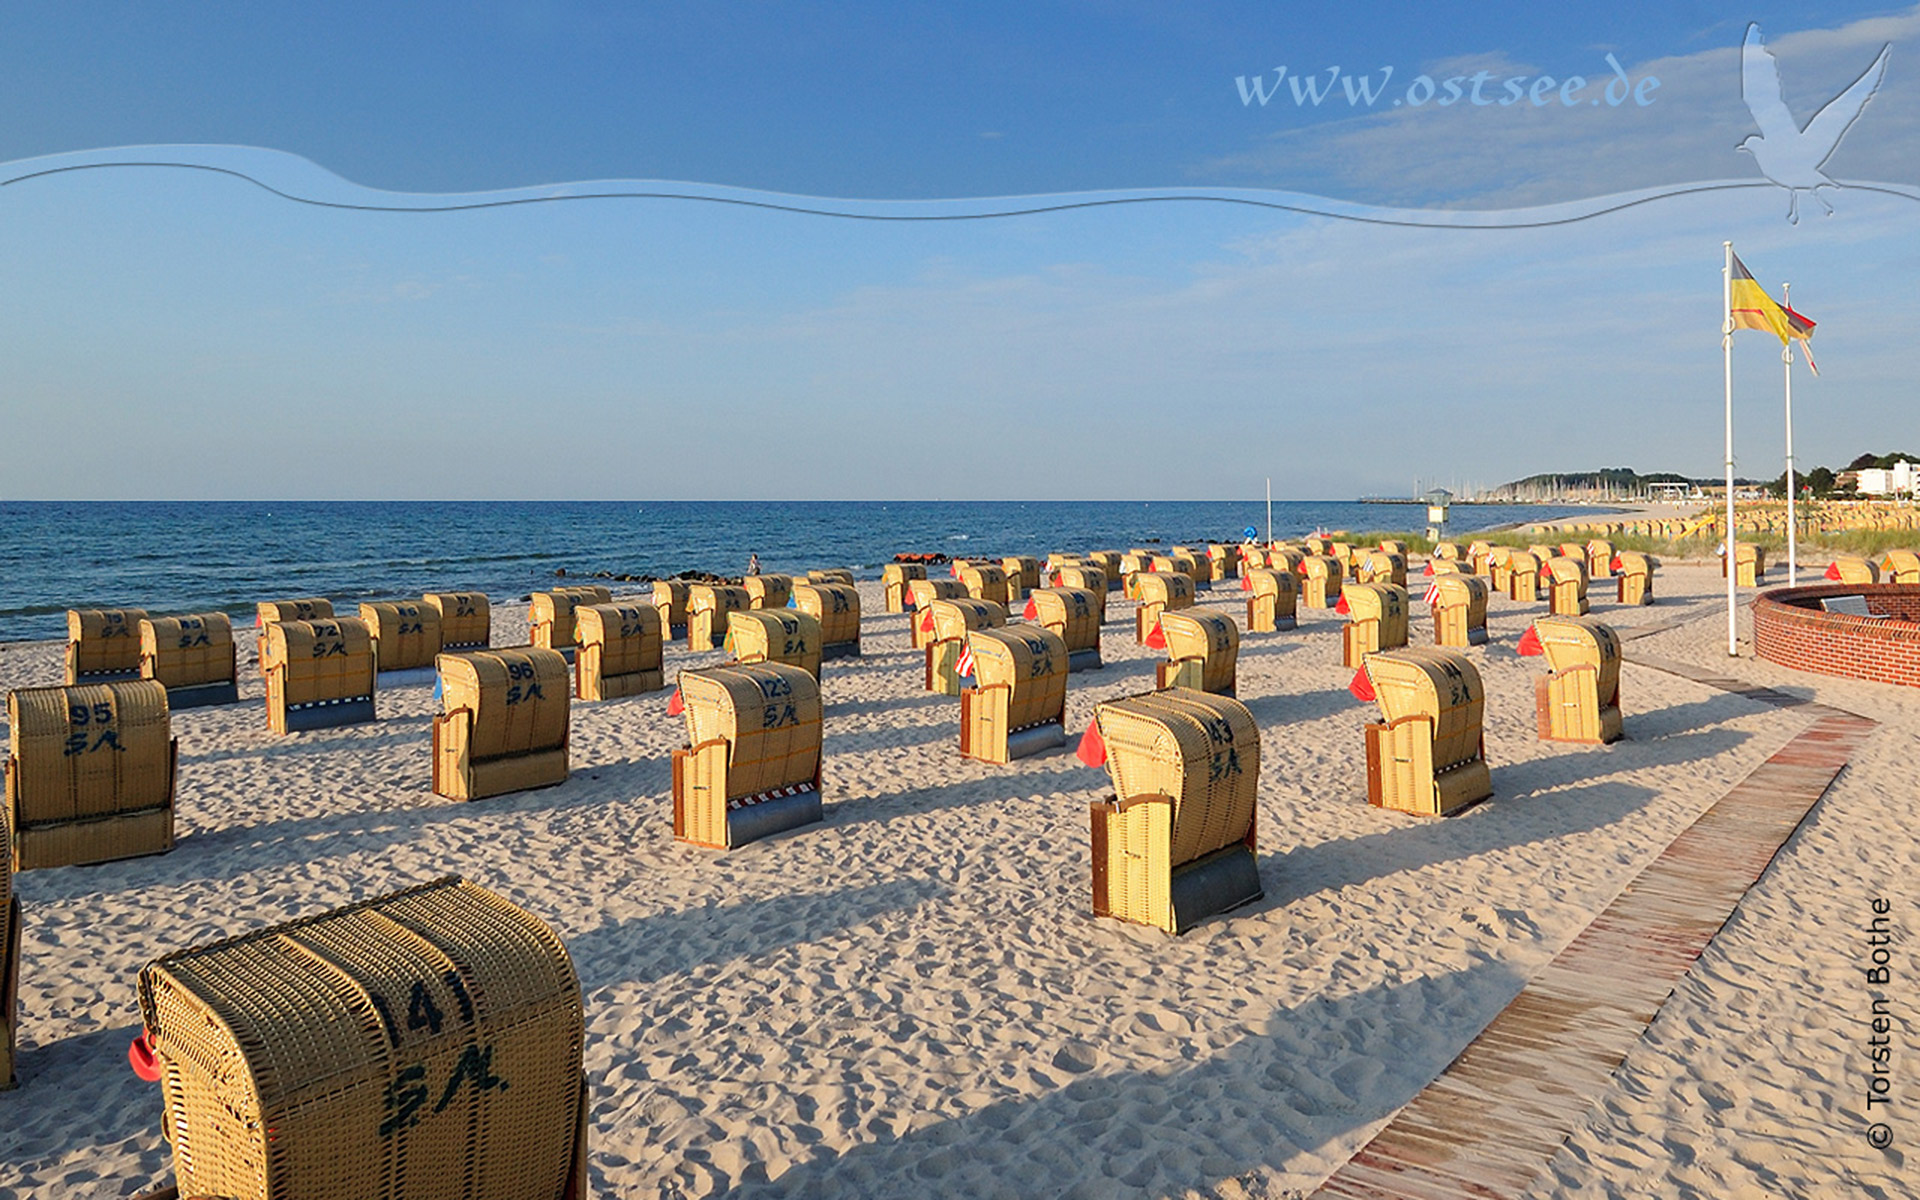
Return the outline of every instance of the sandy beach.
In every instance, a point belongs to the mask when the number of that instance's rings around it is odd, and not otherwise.
[[[673,842],[667,760],[685,735],[665,692],[572,709],[572,778],[560,787],[461,805],[429,793],[430,684],[382,691],[377,723],[283,737],[267,733],[258,670],[242,665],[241,705],[175,713],[180,749],[178,848],[162,857],[17,875],[26,912],[19,1089],[0,1095],[0,1196],[128,1197],[172,1180],[158,1091],[127,1068],[139,968],[167,952],[458,872],[548,920],[568,943],[585,995],[595,1196],[1303,1196],[1311,1193],[1406,1104],[1680,832],[1808,723],[1808,716],[1675,674],[1658,663],[1681,663],[1873,718],[1880,726],[1666,1003],[1589,1115],[1532,1186],[1534,1198],[1910,1195],[1901,1142],[1882,1152],[1865,1140],[1864,926],[1873,897],[1894,902],[1897,974],[1904,974],[1917,855],[1910,831],[1920,691],[1790,672],[1726,650],[1718,565],[1666,563],[1653,607],[1622,608],[1596,583],[1593,612],[1627,634],[1626,741],[1599,748],[1536,741],[1532,679],[1546,668],[1514,647],[1541,604],[1490,602],[1491,645],[1467,651],[1484,675],[1495,798],[1444,821],[1367,805],[1362,727],[1377,711],[1349,695],[1334,611],[1302,609],[1298,631],[1243,636],[1238,689],[1262,730],[1258,851],[1265,898],[1177,937],[1090,916],[1088,806],[1112,788],[1070,753],[1098,701],[1150,689],[1160,652],[1133,644],[1132,605],[1113,594],[1101,669],[1070,678],[1067,749],[998,768],[959,756],[957,699],[924,692],[904,616],[885,614],[878,584],[861,584],[866,656],[825,666],[825,823],[720,855]],[[59,645],[0,645],[0,687],[59,683]],[[495,597],[494,644],[525,641],[525,605]],[[1200,602],[1244,619],[1243,594],[1228,580]],[[670,645],[667,674],[724,658]],[[1416,580],[1412,642],[1433,638]]]

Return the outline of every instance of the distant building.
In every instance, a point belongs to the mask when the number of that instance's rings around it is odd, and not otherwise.
[[[1913,495],[1920,480],[1920,465],[1908,460],[1900,460],[1890,468],[1864,468],[1859,471],[1856,486],[1859,494],[1878,496]]]
[[[1693,484],[1678,482],[1659,482],[1646,484],[1650,498],[1661,501],[1683,500],[1700,495],[1699,491]]]

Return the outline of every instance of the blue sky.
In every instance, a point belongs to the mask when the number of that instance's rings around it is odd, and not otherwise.
[[[1214,205],[1178,204],[949,224],[893,226],[666,201],[583,201],[471,213],[360,213],[295,206],[228,177],[102,170],[0,187],[0,495],[27,497],[1205,497],[1255,494],[1270,473],[1278,495],[1310,498],[1618,464],[1712,474],[1720,458],[1719,255],[1728,236],[1767,285],[1792,279],[1796,305],[1818,319],[1822,379],[1800,378],[1797,440],[1805,464],[1912,445],[1920,203],[1847,188],[1830,195],[1838,213],[1789,226],[1778,188],[1684,196],[1551,230],[1403,230]],[[624,7],[526,4],[474,14],[428,5],[401,16],[370,6],[13,6],[0,16],[0,57],[13,87],[0,126],[0,162],[107,146],[215,141],[299,154],[356,185],[413,192],[471,191],[601,178],[676,179],[815,195],[913,199],[1157,186],[1279,188],[1368,204],[1505,209],[1688,181],[1759,178],[1733,146],[1752,126],[1739,97],[1737,47],[1747,20],[1760,20],[1803,121],[1893,42],[1888,81],[1829,165],[1838,178],[1920,184],[1920,8],[1627,6],[1574,14],[1558,6],[1054,5],[725,5]],[[1652,104],[1403,109],[1243,103],[1234,76],[1326,68],[1414,75],[1606,76],[1608,52],[1635,78],[1659,77]],[[1736,348],[1743,473],[1778,473],[1778,352],[1745,333]]]

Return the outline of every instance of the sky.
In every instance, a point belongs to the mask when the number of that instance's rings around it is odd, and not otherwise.
[[[1335,498],[1617,465],[1711,476],[1721,469],[1720,243],[1730,238],[1761,282],[1818,321],[1819,378],[1795,366],[1796,443],[1802,467],[1919,445],[1912,385],[1920,367],[1920,7],[1639,5],[1009,4],[500,5],[490,6],[12,5],[1,13],[0,201],[0,498],[1234,498]],[[894,201],[1155,189],[1326,197],[1348,208],[1508,214],[1648,188],[1662,198],[1546,228],[1411,228],[1207,201],[1146,203],[981,220],[881,223],[667,198],[580,200],[453,212],[374,212],[303,205],[228,174],[134,166],[39,175],[29,160],[106,147],[250,146],[217,159],[298,196],[469,193],[589,180],[671,180],[809,197]],[[1803,123],[1891,45],[1886,79],[1825,167],[1842,185],[1788,224],[1787,199],[1735,145],[1756,129],[1740,94],[1739,43],[1750,20],[1761,24],[1789,106]],[[1744,331],[1734,350],[1739,472],[1777,475],[1782,441],[1780,348]],[[1438,101],[1484,71],[1483,103]],[[182,150],[89,161],[216,161]]]

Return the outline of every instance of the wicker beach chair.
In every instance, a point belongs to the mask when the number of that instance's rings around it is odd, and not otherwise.
[[[924,685],[926,690],[951,695],[959,695],[963,687],[958,669],[967,633],[979,629],[1004,627],[1007,623],[1007,610],[999,604],[970,597],[952,598],[928,602],[924,619],[931,628],[931,639],[925,649]]]
[[[177,1195],[232,1200],[415,1200],[426,1197],[581,1197],[585,1195],[586,1091],[582,1067],[584,1028],[580,988],[566,949],[550,927],[496,894],[452,877],[358,904],[161,957],[140,972],[138,996],[163,1096],[162,1130],[172,1145]]]
[[[802,613],[812,616],[820,625],[821,653],[824,660],[861,656],[861,605],[857,587],[850,583],[809,582],[795,585],[792,594],[794,606]]]
[[[1388,583],[1348,583],[1341,591],[1341,605],[1347,609],[1348,622],[1343,628],[1343,664],[1349,667],[1359,667],[1365,656],[1379,651],[1403,647],[1408,644],[1409,597],[1406,588]]]
[[[777,662],[683,671],[678,679],[688,731],[688,746],[674,752],[672,786],[675,839],[711,848],[730,848],[821,819],[822,709],[818,682],[802,669]]]
[[[1262,633],[1297,629],[1297,615],[1299,578],[1289,570],[1260,567],[1247,569],[1241,576],[1243,589],[1248,592],[1246,603],[1248,633]]]
[[[1094,914],[1150,925],[1178,935],[1204,918],[1262,897],[1255,855],[1255,810],[1260,757],[1259,731],[1248,709],[1234,698],[1177,688],[1100,704],[1095,711],[1095,727],[1116,795],[1090,806]]]
[[[1477,667],[1455,650],[1421,647],[1385,651],[1368,656],[1362,668],[1384,720],[1366,726],[1368,800],[1376,806],[1425,815],[1450,815],[1493,794],[1484,752],[1484,689]]]
[[[1554,615],[1569,616],[1582,616],[1590,611],[1586,560],[1582,557],[1559,556],[1549,560],[1545,565],[1549,586],[1549,612]]]
[[[908,584],[913,581],[928,579],[926,566],[915,563],[888,563],[882,569],[884,608],[887,613],[899,613],[908,611]]]
[[[664,630],[661,611],[649,602],[630,601],[575,608],[577,648],[575,663],[575,698],[585,701],[611,700],[664,689]]]
[[[822,653],[822,632],[819,620],[811,614],[790,609],[770,609],[737,611],[729,614],[725,647],[740,664],[772,662],[798,667],[818,681],[821,673]]]
[[[1237,623],[1227,614],[1197,609],[1162,612],[1159,623],[1169,661],[1157,666],[1157,685],[1160,689],[1185,688],[1230,696],[1235,694],[1240,633]]]
[[[483,592],[441,592],[423,594],[423,602],[438,614],[441,632],[442,651],[457,652],[488,648],[491,643],[491,611],[489,598]]]
[[[1485,644],[1488,640],[1486,620],[1489,592],[1488,582],[1477,575],[1457,574],[1435,574],[1430,590],[1433,598],[1431,603],[1436,645],[1459,648]]]
[[[444,712],[434,720],[432,791],[455,800],[471,800],[561,784],[568,778],[570,709],[568,665],[559,652],[542,646],[442,654],[437,661]]]
[[[439,610],[423,602],[400,601],[363,603],[359,607],[360,617],[367,625],[375,644],[378,668],[381,672],[418,669],[432,666],[435,658],[443,649]]]
[[[960,748],[962,755],[1001,765],[1065,744],[1064,716],[1069,668],[1067,646],[1060,636],[1038,625],[969,630],[967,637],[975,666],[975,685],[961,690]]]
[[[1536,711],[1539,740],[1596,744],[1609,743],[1622,737],[1623,727],[1619,696],[1621,643],[1615,630],[1593,618],[1549,616],[1536,619],[1532,630],[1547,658],[1552,674],[1536,679]]]
[[[140,677],[161,683],[167,690],[169,711],[238,702],[237,651],[231,621],[226,613],[214,612],[179,616],[143,618],[139,623]]]
[[[375,721],[376,663],[371,633],[365,622],[357,618],[333,618],[313,621],[282,620],[268,626],[260,661],[266,684],[266,704],[270,731],[282,734]]]
[[[8,696],[9,752],[6,775],[6,822],[11,832],[11,864],[13,871],[95,863],[166,852],[173,847],[177,744],[172,736],[166,688],[153,680],[13,690]]]
[[[1100,631],[1104,608],[1105,591],[1086,587],[1061,586],[1034,590],[1027,599],[1026,618],[1059,636],[1065,646],[1069,672],[1103,667],[1100,643]]]
[[[1141,645],[1148,645],[1153,632],[1158,626],[1162,612],[1183,610],[1194,606],[1196,594],[1195,585],[1191,577],[1181,572],[1147,572],[1135,575],[1133,585],[1136,590],[1136,642]]]
[[[123,608],[119,609],[74,609],[67,612],[68,636],[65,657],[65,682],[68,686],[138,678],[140,651],[137,625],[148,614],[142,609]]]

